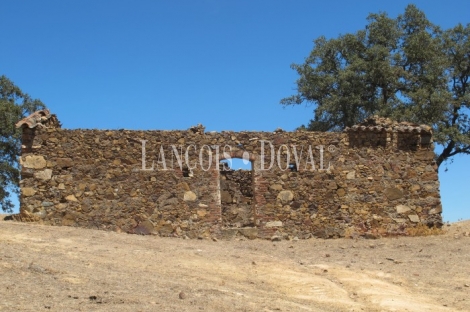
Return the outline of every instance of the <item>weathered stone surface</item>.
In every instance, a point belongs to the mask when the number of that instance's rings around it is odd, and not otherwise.
[[[76,195],[69,195],[64,198],[68,201],[70,201],[74,202],[78,201],[76,197],[74,196]]]
[[[335,190],[339,187],[337,185],[336,183],[332,181],[332,182],[329,183],[327,187],[330,189]]]
[[[183,182],[179,184],[178,183],[177,187],[182,189],[184,191],[190,191],[189,185],[185,182]],[[155,180],[156,182],[156,177]]]
[[[150,221],[146,220],[142,222],[132,231],[136,234],[145,235],[150,235],[154,233],[155,231],[154,225],[153,225]]]
[[[420,221],[420,219],[418,215],[412,214],[413,215],[408,215],[408,219],[409,218],[411,222],[415,223],[419,223]]]
[[[436,207],[431,209],[429,212],[429,214],[438,214],[442,212],[442,206],[440,205]]]
[[[191,191],[186,191],[184,194],[184,201],[196,201],[197,197],[195,193]]]
[[[294,195],[292,191],[286,190],[287,191],[282,191],[278,193],[277,199],[278,199],[284,204],[286,204],[292,201],[294,197]]]
[[[301,131],[291,132],[235,132],[205,133],[202,125],[181,131],[75,130],[52,128],[23,128],[22,182],[21,212],[31,212],[28,218],[55,225],[68,225],[116,230],[129,233],[150,232],[152,223],[158,235],[186,237],[217,237],[242,235],[269,239],[273,236],[306,238],[312,235],[327,238],[368,235],[400,235],[417,223],[442,224],[438,177],[434,161],[431,140],[418,140],[432,134],[428,128],[411,124],[390,122],[379,118],[366,121],[343,132],[323,133]],[[214,156],[218,147],[220,159],[229,157],[251,161],[252,170],[228,170],[216,172],[220,165]],[[142,164],[142,140],[146,141],[146,156]],[[163,149],[167,170],[163,170],[161,153]],[[265,150],[264,160],[260,154],[262,142]],[[294,166],[294,147],[299,158]]]
[[[203,209],[199,209],[198,211],[197,209],[197,213],[198,217],[202,217],[201,218],[206,216],[207,214],[207,210]]]
[[[21,192],[22,196],[23,196],[27,197],[35,195],[36,191],[34,188],[28,187],[23,187],[22,189],[21,187]]]
[[[424,150],[416,152],[415,156],[417,160],[433,160],[435,156],[435,155],[434,151],[430,150]]]
[[[227,229],[221,229],[220,234],[220,238],[228,240],[235,238],[235,237],[239,231],[239,229],[236,229],[231,228]]]
[[[384,190],[384,193],[386,197],[390,200],[394,200],[402,198],[404,194],[402,193],[404,192],[399,189],[392,187],[393,188],[388,188]]]
[[[54,206],[56,207],[56,208],[60,210],[66,209],[68,206],[68,204],[66,203],[60,203]]]
[[[73,160],[70,158],[58,158],[57,157],[56,162],[57,167],[62,168],[68,168],[73,166]]]
[[[408,206],[402,205],[397,205],[396,208],[396,212],[402,214],[407,212],[411,210]]]
[[[172,234],[174,230],[172,225],[170,224],[164,224],[160,225],[155,227],[155,228],[158,232],[160,235],[167,236]]]
[[[407,219],[401,218],[395,218],[397,219],[393,219],[396,223],[403,224],[407,222]]]
[[[37,217],[42,219],[46,217],[47,214],[45,210],[43,208],[42,210],[34,212],[33,211],[33,215]]]
[[[45,168],[47,164],[45,159],[43,156],[39,155],[29,155],[25,157],[21,164],[23,167],[28,168],[37,169],[41,169]]]
[[[258,236],[258,229],[256,228],[242,228],[238,230],[241,234],[249,239],[256,239]]]
[[[280,236],[274,235],[276,236],[272,236],[271,239],[271,241],[275,242],[282,241],[282,237]]]
[[[313,233],[314,236],[320,238],[335,238],[344,237],[344,229],[338,229],[334,227],[326,227],[318,230]]]
[[[75,220],[71,219],[64,218],[63,220],[62,218],[61,225],[66,226],[71,226],[75,225],[76,221],[75,223]]]
[[[52,177],[52,170],[50,169],[46,169],[42,171],[38,171],[34,173],[34,177],[37,179],[44,180],[50,180]]]
[[[271,227],[281,227],[283,225],[282,221],[269,221],[271,222],[266,222],[265,226],[268,228]]]
[[[221,191],[221,202],[225,204],[231,204],[232,202],[232,197],[229,191]]]

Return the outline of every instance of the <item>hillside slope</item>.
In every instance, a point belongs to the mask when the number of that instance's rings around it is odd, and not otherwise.
[[[64,311],[449,311],[470,310],[470,220],[445,226],[446,234],[437,236],[390,238],[374,240],[352,239],[288,241],[274,242],[258,240],[235,240],[231,241],[189,240],[143,236],[68,227],[56,227],[0,221],[0,311],[31,311],[41,310]]]

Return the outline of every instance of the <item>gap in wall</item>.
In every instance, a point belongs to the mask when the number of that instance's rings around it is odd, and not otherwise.
[[[220,161],[220,183],[221,205],[223,226],[229,228],[234,228],[253,227],[255,224],[253,212],[254,197],[253,196],[253,165],[251,161],[243,159],[234,158]]]

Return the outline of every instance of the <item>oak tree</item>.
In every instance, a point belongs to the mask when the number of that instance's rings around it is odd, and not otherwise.
[[[470,24],[464,25],[459,24],[453,28],[444,30],[429,21],[423,12],[413,5],[408,5],[404,13],[395,18],[391,18],[385,13],[369,14],[365,29],[328,39],[322,36],[314,40],[314,48],[303,64],[295,64],[291,66],[299,75],[297,82],[297,94],[280,100],[282,105],[295,105],[309,103],[314,105],[314,116],[307,126],[301,127],[314,131],[337,131],[361,122],[368,116],[375,115],[392,118],[399,121],[408,121],[427,124],[433,126],[434,140],[444,148],[436,157],[437,165],[441,164],[456,154],[470,154],[470,88],[469,84],[470,68]]]

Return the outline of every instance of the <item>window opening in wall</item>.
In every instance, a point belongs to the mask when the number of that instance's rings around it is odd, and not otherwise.
[[[234,170],[252,170],[252,163],[250,160],[238,158],[231,158],[229,159],[225,159],[221,161],[221,163],[225,163],[228,167]]]
[[[221,161],[219,166],[220,170],[220,187],[222,220],[224,227],[235,228],[251,227],[255,225],[254,223],[253,206],[254,202],[253,193],[253,183],[252,162],[245,159],[233,158],[235,159],[226,159]]]

